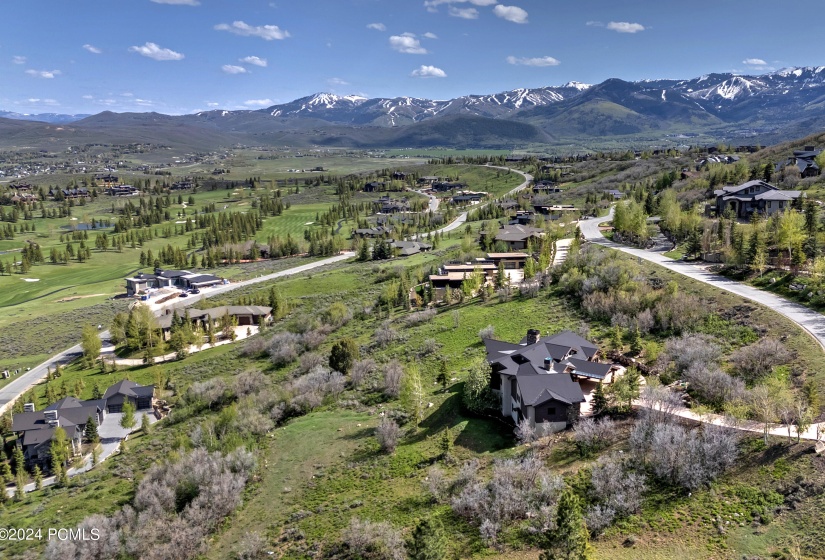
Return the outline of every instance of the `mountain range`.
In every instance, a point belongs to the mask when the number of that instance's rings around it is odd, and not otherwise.
[[[596,85],[571,82],[560,86],[515,90],[489,95],[469,95],[443,101],[409,97],[371,98],[320,93],[258,110],[214,110],[173,117],[156,113],[101,113],[94,116],[0,114],[0,140],[5,146],[16,137],[33,143],[40,135],[55,141],[95,137],[95,141],[148,141],[190,149],[229,144],[311,145],[351,147],[411,147],[442,146],[494,148],[523,146],[527,144],[595,145],[607,141],[617,143],[658,142],[668,137],[769,144],[822,130],[825,122],[825,67],[790,68],[754,77],[719,73],[686,80],[663,79],[629,82],[613,78]],[[11,119],[42,117],[46,123],[12,123]]]

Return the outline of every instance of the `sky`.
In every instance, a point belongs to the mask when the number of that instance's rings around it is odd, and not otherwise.
[[[94,114],[106,110],[183,114],[215,109],[258,109],[320,92],[371,97],[416,97],[446,99],[469,94],[490,94],[513,89],[561,85],[570,81],[597,83],[609,78],[634,80],[669,78],[687,79],[718,71],[757,75],[790,66],[825,66],[825,18],[806,17],[797,11],[783,15],[780,2],[764,0],[718,0],[710,5],[668,0],[503,0],[325,0],[28,0],[4,3],[0,51],[0,110],[28,113]]]

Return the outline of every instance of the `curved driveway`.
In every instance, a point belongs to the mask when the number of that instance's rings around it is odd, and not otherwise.
[[[591,242],[627,253],[661,266],[690,278],[732,293],[770,308],[791,320],[812,335],[815,340],[825,349],[825,316],[802,305],[770,293],[707,271],[700,265],[671,259],[660,253],[625,246],[606,239],[598,229],[598,224],[611,220],[613,215],[613,207],[608,216],[579,221],[579,226],[584,238]]]

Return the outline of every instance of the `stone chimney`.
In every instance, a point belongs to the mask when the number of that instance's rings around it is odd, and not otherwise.
[[[540,330],[536,329],[528,329],[526,339],[526,344],[529,345],[535,344],[539,341],[540,337]]]

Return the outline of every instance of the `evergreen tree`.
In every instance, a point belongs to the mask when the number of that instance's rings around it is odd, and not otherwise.
[[[8,461],[4,460],[0,465],[0,480],[5,484],[9,484],[14,481],[14,476],[10,465]]]
[[[151,432],[152,426],[146,413],[143,413],[141,420],[141,431],[143,434],[148,436]]]
[[[22,449],[21,447],[16,445],[14,449],[13,456],[14,463],[15,467],[15,474],[19,475],[20,473],[25,471],[25,461]]]
[[[604,390],[603,383],[599,382],[594,391],[591,403],[593,415],[598,415],[604,412],[608,406],[608,401]]]
[[[33,476],[35,484],[35,490],[42,490],[43,484],[43,479],[42,472],[39,466],[35,466],[33,470]]]
[[[623,347],[622,336],[622,331],[621,326],[617,324],[613,329],[610,341],[612,349],[622,351]]]
[[[96,381],[93,386],[92,391],[92,400],[98,400],[102,399],[103,395],[98,382]]]
[[[452,435],[449,427],[446,427],[442,433],[441,439],[439,445],[441,450],[441,454],[442,458],[448,458],[452,450],[453,444]]]
[[[637,324],[632,334],[631,345],[631,352],[637,355],[641,353],[643,348],[642,345],[642,339],[639,327]]]
[[[411,560],[440,560],[444,558],[446,554],[446,545],[447,543],[441,523],[435,518],[423,519],[418,522],[412,533],[410,541],[408,543],[408,555]]]
[[[540,560],[587,560],[590,556],[589,537],[582,513],[580,500],[569,487],[564,490],[558,504],[556,522],[556,528],[548,529],[544,534],[544,541]]]
[[[354,362],[360,358],[360,352],[357,344],[352,338],[344,338],[334,344],[329,357],[329,367],[346,375],[351,369]]]
[[[100,440],[97,427],[97,424],[92,416],[89,416],[86,423],[84,431],[84,438],[89,442],[95,444]]]

